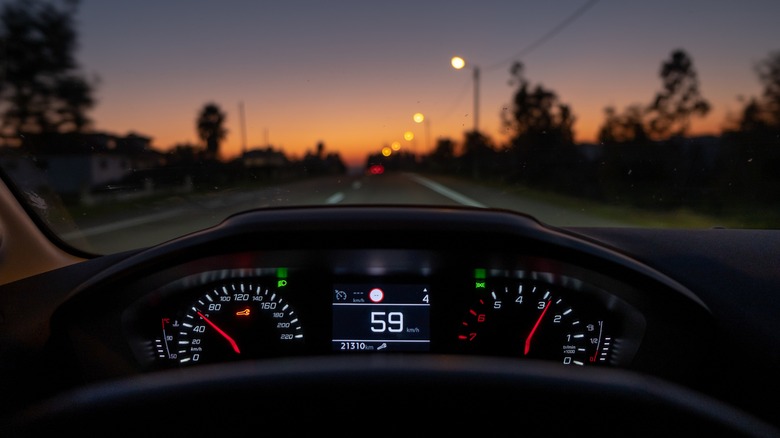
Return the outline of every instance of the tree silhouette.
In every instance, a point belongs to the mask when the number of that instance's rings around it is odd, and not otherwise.
[[[700,94],[697,74],[693,66],[693,61],[685,51],[679,49],[672,52],[670,59],[662,63],[660,74],[664,88],[656,96],[648,111],[651,116],[649,127],[652,135],[657,139],[667,138],[671,136],[685,136],[690,124],[690,118],[695,115],[704,116],[710,111],[710,104]]]
[[[218,105],[211,103],[207,103],[201,111],[196,121],[196,127],[199,138],[205,142],[206,146],[206,154],[208,158],[213,159],[218,158],[220,142],[226,137],[227,131],[223,126],[226,117]]]
[[[526,143],[540,146],[567,143],[573,143],[573,128],[574,118],[568,105],[560,103],[556,94],[551,90],[546,89],[541,85],[532,88],[523,74],[523,63],[516,62],[510,69],[511,76],[510,85],[518,86],[512,101],[512,109],[509,116],[504,114],[504,126],[516,132],[514,140],[515,145]]]
[[[429,155],[434,161],[446,163],[452,161],[455,157],[455,143],[452,139],[448,138],[441,138],[437,140],[436,145],[434,149]]]
[[[2,51],[2,73],[0,77],[0,107],[3,117],[1,128],[3,137],[11,138],[29,135],[40,135],[82,132],[91,123],[86,113],[94,104],[93,91],[96,80],[89,81],[81,74],[74,55],[77,45],[77,36],[73,19],[79,2],[75,0],[65,1],[60,9],[52,3],[33,0],[19,0],[4,5],[0,15],[0,47]]]
[[[754,132],[780,130],[780,51],[776,51],[757,64],[755,68],[756,73],[763,87],[762,96],[751,98],[743,110],[740,128],[743,132]]]
[[[561,103],[556,93],[539,85],[532,87],[523,74],[523,64],[515,63],[510,70],[511,75],[510,84],[516,86],[517,90],[513,97],[511,113],[503,113],[503,125],[515,133],[508,147],[508,160],[502,159],[501,165],[510,167],[508,171],[509,177],[532,185],[556,190],[563,189],[569,178],[573,178],[577,160],[581,158],[575,148],[573,131],[574,117],[568,105]]]
[[[755,71],[763,87],[761,95],[749,98],[745,104],[736,130],[724,132],[723,142],[718,159],[716,173],[719,177],[721,199],[728,199],[731,203],[750,204],[762,208],[767,205],[774,205],[780,193],[780,175],[777,171],[780,166],[780,149],[777,142],[780,137],[780,51],[775,51],[755,65]]]
[[[648,139],[643,116],[644,110],[641,105],[634,105],[627,107],[622,114],[617,114],[614,107],[608,107],[604,110],[605,118],[604,124],[599,131],[599,141],[605,144],[618,143],[645,143]]]
[[[644,109],[641,105],[635,104],[626,108],[622,114],[617,114],[616,110],[612,107],[605,108],[605,121],[599,131],[599,141],[604,144],[626,143],[630,142],[639,143],[645,143],[648,139],[644,118]]]
[[[492,173],[494,173],[492,169],[495,163],[495,149],[489,137],[476,130],[472,130],[464,133],[463,152],[460,158],[466,169],[470,169],[473,178],[480,179]]]
[[[742,116],[739,122],[739,130],[745,133],[754,133],[768,131],[770,130],[772,124],[768,113],[762,101],[756,98],[751,98],[742,111]]]

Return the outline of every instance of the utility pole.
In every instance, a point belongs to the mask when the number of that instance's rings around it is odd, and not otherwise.
[[[473,66],[474,95],[474,131],[476,134],[479,130],[479,84],[480,74],[478,66]]]
[[[244,109],[244,105],[242,100],[239,103],[240,124],[242,143],[242,155],[247,152],[246,133],[245,126]]]

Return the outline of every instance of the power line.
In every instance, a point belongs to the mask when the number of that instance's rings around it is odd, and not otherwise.
[[[595,5],[600,0],[589,0],[577,9],[549,31],[514,55],[498,63],[489,66],[486,70],[492,71],[510,64],[527,55],[561,32]],[[470,82],[470,80],[464,82],[464,86],[457,98],[446,113],[444,118],[448,119],[453,111],[458,105],[464,96]]]
[[[527,55],[558,34],[580,17],[597,3],[600,0],[590,0],[576,10],[555,27],[527,46],[513,56],[490,66],[486,70],[494,70],[498,68],[503,67]]]
[[[454,111],[459,105],[468,92],[472,82],[472,78],[467,78],[469,79],[464,80],[463,85],[461,89],[447,111],[446,111],[442,117],[443,120],[448,120]]]

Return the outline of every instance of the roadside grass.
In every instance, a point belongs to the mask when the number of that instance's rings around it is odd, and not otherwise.
[[[274,185],[274,182],[264,181],[249,181],[238,184],[219,187],[208,186],[204,187],[195,187],[190,191],[164,189],[144,196],[133,196],[132,191],[129,196],[119,196],[113,199],[109,197],[92,203],[84,202],[80,199],[69,199],[63,203],[67,211],[76,221],[83,220],[94,220],[109,217],[117,217],[138,212],[147,213],[158,208],[171,208],[172,206],[202,202],[217,197],[221,194],[228,192],[241,191],[265,188]]]
[[[629,226],[649,228],[677,228],[700,229],[704,228],[769,229],[780,229],[780,209],[774,206],[730,205],[728,213],[714,214],[696,210],[690,207],[682,207],[664,210],[643,208],[626,204],[609,203],[516,185],[508,185],[497,182],[480,181],[481,184],[529,199],[581,212],[607,220],[622,222]]]

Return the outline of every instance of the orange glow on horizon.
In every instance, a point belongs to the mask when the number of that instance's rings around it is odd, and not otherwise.
[[[355,131],[348,134],[334,132],[329,135],[305,137],[301,135],[269,142],[271,147],[281,150],[292,159],[302,158],[306,153],[315,151],[318,140],[323,142],[326,153],[338,153],[346,164],[351,167],[364,165],[368,155],[383,151],[383,144],[391,144],[387,149],[391,152],[401,150],[401,143],[397,141],[383,141],[377,133]],[[602,118],[594,118],[587,126],[582,119],[579,125],[575,125],[575,142],[580,143],[596,143],[598,139],[598,132],[603,122]],[[710,119],[692,121],[689,135],[720,135],[723,123]],[[221,159],[229,160],[239,157],[243,151],[241,142],[237,135],[229,136],[221,146]],[[198,141],[187,141],[165,140],[166,137],[143,133],[153,137],[153,145],[156,149],[164,151],[170,150],[174,145],[188,142],[197,146],[204,146]],[[449,138],[460,144],[468,128],[456,125],[451,132],[437,134],[438,138]],[[484,134],[493,140],[493,144],[500,147],[509,139],[509,135],[504,131],[495,130],[491,133],[485,130]],[[270,146],[255,138],[248,138],[247,150]],[[408,131],[403,134],[406,141],[414,141],[414,132]],[[424,154],[431,152],[426,150],[416,150],[415,153]],[[169,138],[182,138],[185,136],[172,136]],[[433,139],[431,147],[436,147]],[[168,147],[162,147],[163,143]]]
[[[409,118],[409,112],[398,109],[395,119],[385,120],[380,117],[384,114],[371,114],[374,118],[344,112],[340,110],[318,116],[302,126],[300,120],[292,117],[275,121],[268,130],[261,125],[248,123],[246,133],[246,145],[242,144],[241,131],[237,115],[228,112],[226,123],[228,134],[220,148],[220,157],[227,161],[241,156],[245,145],[247,150],[270,147],[281,151],[292,159],[300,159],[308,152],[315,152],[318,143],[323,142],[325,153],[338,153],[347,166],[353,167],[365,165],[368,155],[380,153],[388,144],[394,152],[400,150],[402,144],[397,140],[408,141],[414,153],[422,155],[431,152],[439,138],[449,138],[459,145],[472,127],[472,120],[467,113],[463,115],[457,114],[449,118],[433,115],[435,131],[425,133],[426,143],[415,139],[423,135],[423,128],[415,123],[415,117]],[[193,116],[185,117],[181,120],[165,119],[150,123],[137,116],[128,116],[119,123],[96,124],[95,130],[123,136],[131,132],[151,137],[153,148],[165,152],[180,144],[189,144],[204,148],[203,142],[196,138]],[[576,143],[595,143],[604,118],[603,109],[575,111],[574,135]],[[713,112],[703,119],[697,118],[692,119],[689,135],[719,135],[726,119],[725,114],[714,105]],[[482,131],[496,147],[503,147],[513,134],[502,126],[498,117],[487,118]],[[93,117],[98,123],[109,119],[104,117]],[[122,125],[130,126],[134,129],[115,128]],[[260,116],[259,120],[265,120],[267,116]],[[343,122],[349,116],[349,123]]]

